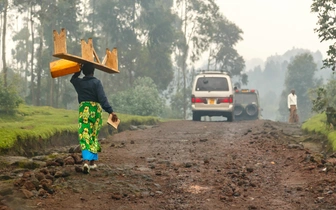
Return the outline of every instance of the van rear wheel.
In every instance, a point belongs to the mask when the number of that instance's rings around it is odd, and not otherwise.
[[[198,113],[194,112],[193,111],[193,116],[192,117],[193,121],[200,121],[201,119],[201,117]]]
[[[243,115],[245,110],[243,106],[240,104],[235,104],[234,109],[234,115],[238,117]]]
[[[258,107],[254,104],[250,104],[246,106],[245,110],[246,112],[250,117],[255,116],[257,115],[258,111]]]

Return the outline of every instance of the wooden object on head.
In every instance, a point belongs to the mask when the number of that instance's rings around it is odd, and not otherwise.
[[[59,33],[55,30],[53,30],[54,46],[54,54],[63,53],[67,53],[66,40],[66,30],[63,28],[62,28],[60,33]]]
[[[54,43],[54,52],[53,56],[63,59],[75,62],[84,64],[85,63],[93,63],[94,67],[105,72],[110,73],[119,73],[118,64],[117,49],[115,48],[111,51],[108,49],[106,49],[106,54],[102,63],[100,61],[97,54],[94,49],[93,44],[92,38],[88,39],[88,42],[82,39],[81,42],[81,56],[72,55],[67,53],[66,44],[66,30],[62,29],[59,35],[56,30],[53,31]]]
[[[105,65],[113,69],[118,69],[118,64],[117,53],[117,49],[115,48],[111,51],[108,49],[106,49],[106,60],[104,64]]]
[[[87,43],[83,38],[81,41],[81,48],[82,58],[88,61],[92,61],[93,63],[94,59],[94,58],[92,38],[89,38]]]

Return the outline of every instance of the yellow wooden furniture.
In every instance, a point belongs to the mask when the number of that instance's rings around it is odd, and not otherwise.
[[[88,39],[88,42],[82,39],[81,42],[81,56],[72,55],[67,53],[66,42],[66,30],[63,28],[59,34],[56,30],[53,31],[54,45],[54,52],[53,56],[61,59],[57,60],[50,63],[50,71],[53,78],[63,76],[74,73],[79,71],[78,66],[80,66],[79,64],[89,63],[93,64],[95,68],[103,71],[107,73],[119,73],[118,66],[117,50],[115,47],[111,52],[107,47],[103,61],[101,62],[96,53],[93,46],[92,39]]]
[[[75,73],[80,71],[80,64],[75,62],[63,59],[61,59],[51,62],[50,63],[50,70],[52,78],[54,78],[66,75]]]

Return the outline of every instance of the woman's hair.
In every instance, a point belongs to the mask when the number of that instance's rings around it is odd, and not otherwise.
[[[85,76],[87,76],[93,74],[95,69],[93,64],[91,63],[86,63],[82,65],[82,71]]]

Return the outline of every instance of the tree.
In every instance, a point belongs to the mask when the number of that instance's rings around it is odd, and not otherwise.
[[[79,0],[74,1],[38,0],[27,1],[23,0],[17,0],[13,2],[18,12],[21,16],[21,19],[24,23],[22,28],[18,30],[13,39],[16,43],[16,48],[13,52],[13,56],[20,66],[25,72],[26,81],[30,83],[27,87],[29,94],[26,98],[27,104],[40,105],[48,105],[56,107],[62,107],[64,103],[59,102],[62,98],[64,92],[70,84],[67,77],[52,79],[49,72],[49,62],[56,58],[52,58],[53,50],[53,39],[52,33],[54,29],[59,31],[62,27],[67,29],[67,46],[69,52],[78,54],[80,51],[80,31],[78,28],[77,16],[80,6],[78,6]],[[28,13],[26,8],[29,8]]]
[[[3,78],[0,78],[0,86],[3,88],[0,88],[0,112],[4,112],[8,114],[14,114],[14,111],[23,101],[20,97],[17,92],[16,85],[16,81],[14,78],[11,83],[8,83],[6,87],[2,87],[4,86],[4,82]]]
[[[177,114],[181,109],[181,93],[183,97],[183,110],[185,118],[188,105],[190,91],[188,87],[192,79],[191,71],[195,62],[211,50],[213,68],[225,68],[235,74],[243,68],[244,62],[234,48],[237,41],[241,40],[242,31],[232,23],[227,20],[220,14],[219,9],[214,0],[99,0],[75,0],[71,1],[49,0],[21,0],[9,1],[10,5],[8,14],[15,14],[18,22],[13,37],[16,46],[12,51],[14,69],[9,63],[8,67],[25,78],[26,102],[33,105],[48,105],[56,107],[66,107],[75,101],[74,90],[70,88],[69,77],[64,77],[52,79],[49,72],[49,62],[53,60],[53,46],[52,31],[67,28],[67,51],[72,54],[80,55],[80,39],[93,38],[95,50],[98,55],[105,55],[105,48],[118,47],[119,75],[108,75],[96,70],[96,77],[102,77],[102,82],[109,92],[121,91],[133,88],[138,77],[149,77],[153,80],[161,96],[167,93],[167,87],[173,83],[177,85],[172,98],[172,104]],[[0,1],[0,11],[3,15],[3,5],[4,1]],[[179,78],[172,83],[174,77]],[[3,26],[1,30],[3,35]]]
[[[91,1],[92,6],[94,9],[89,18],[90,20],[95,21],[95,30],[92,31],[95,33],[90,36],[97,37],[97,41],[98,45],[96,49],[98,53],[105,54],[106,47],[110,48],[117,47],[118,49],[119,68],[120,72],[117,77],[111,76],[102,80],[103,84],[111,90],[116,91],[128,89],[133,84],[135,71],[137,70],[137,62],[141,54],[142,46],[140,41],[138,38],[138,34],[140,37],[140,31],[137,24],[137,20],[139,9],[138,10],[139,5],[138,1],[134,0],[116,1],[102,0],[100,1]]]
[[[34,49],[35,41],[35,27],[37,27],[33,24],[37,21],[35,20],[36,12],[36,7],[37,3],[36,0],[28,2],[23,0],[18,0],[13,2],[16,7],[20,14],[21,13],[25,12],[28,8],[29,13],[27,18],[29,23],[28,29],[29,28],[28,36],[31,36],[31,43],[30,41],[31,46],[29,49],[31,50],[30,55],[30,62],[29,60],[30,68],[30,77],[29,94],[27,97],[28,101],[32,104],[35,105],[36,100],[35,89],[35,75],[36,77],[35,70],[34,62],[35,60],[35,47]]]
[[[243,31],[237,26],[222,16],[219,16],[216,20],[213,25],[213,31],[209,31],[210,43],[209,63],[214,59],[214,69],[218,69],[223,70],[229,72],[231,76],[239,76],[242,83],[247,85],[247,75],[242,72],[245,67],[245,62],[242,56],[239,55],[237,51],[234,47],[238,42],[242,40],[242,35]],[[211,67],[210,63],[208,66]]]
[[[320,113],[324,112],[329,107],[336,107],[336,99],[335,95],[336,89],[336,82],[335,78],[331,78],[333,79],[328,80],[328,83],[324,85],[311,90],[309,93],[313,106],[312,109],[313,112]]]
[[[216,4],[214,0],[177,0],[177,14],[179,14],[179,10],[182,11],[179,16],[182,21],[180,25],[183,36],[179,36],[180,39],[177,42],[177,58],[179,59],[178,66],[182,71],[184,105],[183,110],[183,115],[186,119],[188,100],[187,93],[188,61],[192,65],[204,55],[204,52],[210,52],[209,62],[210,64],[212,60],[214,64],[212,67],[228,71],[235,75],[239,75],[245,66],[244,61],[233,48],[238,41],[242,39],[241,36],[242,31],[235,25],[229,21],[220,13],[218,5]],[[248,81],[246,75],[241,79],[244,83]],[[177,93],[182,90],[176,89]]]
[[[3,9],[3,20],[2,27],[3,25],[2,34],[2,54],[3,72],[3,77],[4,81],[3,84],[6,89],[7,85],[7,76],[8,72],[6,60],[6,43],[7,25],[7,18],[8,4],[8,0],[3,0],[1,7],[2,5]]]
[[[172,116],[171,117],[176,119],[180,119],[182,118],[181,113],[183,113],[184,101],[183,95],[182,92],[177,92],[173,95],[171,95],[171,99],[170,103],[171,107],[170,106]]]
[[[134,87],[130,88],[127,90],[118,92],[118,93],[111,96],[112,100],[111,101],[113,107],[117,107],[118,112],[143,116],[159,116],[163,109],[163,100],[160,96],[157,88],[154,82],[151,78],[147,77],[138,77],[134,82]]]
[[[139,27],[144,31],[141,33],[147,37],[142,52],[137,62],[138,69],[134,72],[136,77],[151,77],[159,89],[161,91],[165,90],[173,78],[173,72],[171,56],[176,36],[176,31],[173,24],[176,20],[177,17],[171,13],[171,8],[173,5],[173,0],[143,0],[139,2],[142,7],[141,14],[139,18]]]
[[[317,21],[318,28],[315,29],[315,32],[317,32],[321,42],[328,41],[332,41],[336,39],[336,26],[335,28],[336,20],[336,16],[335,12],[336,8],[336,4],[335,0],[313,0],[313,2],[311,6],[311,12],[319,14],[318,15],[318,23]],[[323,67],[326,68],[331,67],[332,70],[335,71],[336,52],[336,48],[335,44],[329,46],[329,48],[327,52],[328,56],[328,58],[324,59],[323,62]]]
[[[18,69],[20,69],[19,73],[21,76],[23,72],[24,81],[24,84],[23,84],[25,92],[21,95],[25,98],[26,97],[28,92],[28,88],[29,64],[29,54],[31,51],[30,47],[32,46],[30,41],[29,38],[29,33],[28,24],[26,20],[26,25],[16,33],[13,37],[13,41],[17,43],[14,50],[13,48],[12,50],[12,54],[13,60],[17,62]]]
[[[52,29],[60,31],[64,27],[67,31],[67,44],[68,52],[76,55],[80,55],[80,39],[83,38],[83,30],[79,30],[81,21],[78,21],[77,17],[81,11],[80,0],[66,1],[58,1],[52,0],[42,4],[44,9],[38,13],[39,21],[41,25],[38,29],[40,44],[38,53],[40,54],[38,62],[38,69],[37,92],[41,95],[40,97],[41,103],[50,105],[50,106],[66,108],[68,103],[73,102],[70,99],[69,95],[75,95],[75,91],[69,81],[70,77],[61,77],[56,79],[50,78],[49,67],[49,62],[55,58],[52,57],[53,51],[53,40]],[[47,90],[49,91],[42,91]]]
[[[287,69],[285,81],[285,88],[282,93],[280,102],[279,107],[280,114],[283,116],[288,116],[287,97],[291,90],[291,89],[295,89],[298,99],[298,110],[301,122],[307,119],[311,116],[311,112],[312,104],[309,97],[309,89],[317,87],[322,82],[314,78],[314,75],[317,70],[316,64],[313,59],[312,55],[308,53],[304,53],[296,56],[294,58],[289,64]]]

